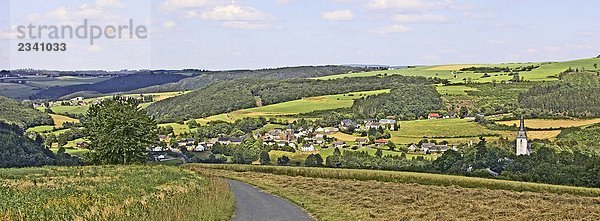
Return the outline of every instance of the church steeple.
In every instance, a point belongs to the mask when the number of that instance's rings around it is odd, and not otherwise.
[[[520,121],[520,128],[517,134],[516,141],[516,155],[530,155],[531,152],[529,147],[528,138],[526,132],[524,118],[525,117],[521,116]]]
[[[520,122],[520,131],[525,131],[524,117],[522,116],[521,115]]]

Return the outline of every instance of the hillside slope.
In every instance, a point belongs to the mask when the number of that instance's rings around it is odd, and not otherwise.
[[[174,91],[194,90],[203,88],[213,83],[220,81],[234,80],[244,78],[260,78],[266,80],[281,80],[295,78],[310,78],[341,74],[352,72],[360,72],[367,71],[372,69],[344,66],[312,66],[290,67],[270,69],[252,70],[219,71],[213,72],[199,72],[198,75],[193,77],[184,79],[176,82],[144,88],[132,91],[132,92],[137,93],[165,92]]]
[[[389,76],[388,77],[347,78],[331,80],[292,79],[290,80],[276,81],[261,79],[247,79],[219,82],[202,89],[183,95],[164,100],[150,105],[146,110],[161,122],[165,122],[201,118],[242,109],[285,102],[309,97],[338,94],[361,91],[370,91],[395,88],[405,84],[416,84],[420,85],[438,83],[440,79],[431,79],[420,77]]]
[[[47,114],[34,109],[23,104],[17,101],[4,97],[0,96],[0,122],[4,122],[14,124],[24,129],[28,127],[36,126],[41,125],[52,125],[53,123],[51,117]]]
[[[180,81],[188,76],[177,74],[146,72],[128,75],[127,75],[92,84],[75,85],[62,87],[55,87],[40,91],[31,97],[31,99],[57,99],[67,95],[79,92],[94,93],[98,93],[102,94],[118,92],[124,92],[146,87]]]

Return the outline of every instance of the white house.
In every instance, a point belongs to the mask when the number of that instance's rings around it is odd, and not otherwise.
[[[314,152],[315,150],[315,149],[314,145],[310,144],[305,144],[300,147],[300,151],[305,152]]]

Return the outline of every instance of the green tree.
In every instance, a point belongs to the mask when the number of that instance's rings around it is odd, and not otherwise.
[[[290,159],[286,156],[281,156],[283,157],[279,157],[277,160],[277,164],[281,166],[286,166],[290,164]]]
[[[597,70],[597,65],[598,67],[597,63],[594,63],[593,65],[595,70],[596,68]]]
[[[187,123],[189,129],[199,128],[198,127],[199,125],[195,120],[191,119],[193,120],[189,120]]]
[[[394,151],[396,148],[395,142],[394,144],[392,141],[389,141],[387,144],[388,147],[390,151]]]
[[[310,156],[309,154],[305,160],[305,166],[310,167],[315,167],[316,165],[316,160],[314,155],[312,154],[310,154]]]
[[[376,157],[378,158],[382,158],[383,154],[381,149],[377,149],[376,153],[375,154]]]
[[[45,141],[44,140],[44,144],[47,148],[51,148],[53,143],[57,142],[56,137],[54,134],[51,133],[47,135]]]
[[[267,151],[262,151],[260,154],[260,163],[264,165],[268,165],[271,164],[271,160],[269,154],[269,152]]]
[[[323,166],[323,159],[321,155],[320,154],[316,154],[314,155],[315,157],[315,165],[319,167]]]
[[[126,164],[141,163],[145,162],[147,157],[146,148],[158,143],[157,129],[156,122],[147,116],[146,112],[138,107],[138,101],[134,99],[129,99],[121,97],[114,97],[113,99],[104,101],[100,104],[92,105],[85,116],[83,122],[86,134],[90,140],[90,149],[92,150],[88,155],[88,159],[90,163],[99,164]]]
[[[342,165],[342,157],[341,152],[338,147],[336,147],[332,155],[327,157],[326,160],[326,166],[331,167],[341,167]]]

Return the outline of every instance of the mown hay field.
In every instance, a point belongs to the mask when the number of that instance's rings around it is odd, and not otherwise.
[[[429,174],[337,169],[275,167],[228,165],[189,165],[188,168],[208,176],[220,176],[247,182],[274,194],[284,197],[304,208],[319,220],[482,220],[600,220],[600,190],[539,184]]]
[[[0,220],[157,220],[229,220],[234,210],[234,198],[226,182],[219,179],[203,177],[187,170],[175,167],[157,166],[103,166],[101,167],[56,167],[9,169],[0,169]]]
[[[562,128],[577,127],[600,123],[600,118],[595,118],[593,119],[526,119],[525,122],[527,128],[540,129]],[[513,126],[518,127],[519,125],[519,120],[514,120],[510,121],[499,121],[495,123],[509,126]]]

